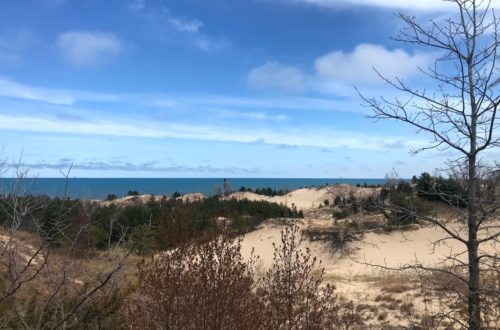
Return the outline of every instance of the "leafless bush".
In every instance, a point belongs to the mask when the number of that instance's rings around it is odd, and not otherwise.
[[[65,196],[51,217],[42,221],[40,214],[48,207],[49,199],[31,196],[31,189],[35,179],[28,178],[28,171],[20,162],[16,168],[16,178],[8,191],[3,192],[0,201],[2,216],[0,227],[0,327],[7,328],[46,329],[82,327],[82,321],[98,314],[88,312],[93,308],[96,296],[105,299],[108,287],[124,265],[124,260],[130,253],[125,252],[113,260],[108,261],[105,266],[94,272],[87,269],[84,273],[79,265],[80,257],[86,251],[82,239],[86,234],[92,209],[84,206],[79,211],[76,223],[69,222],[68,217],[74,204],[67,203]]]
[[[282,233],[282,244],[275,247],[275,259],[269,270],[258,281],[254,271],[256,259],[252,257],[248,263],[243,260],[241,254],[241,238],[231,238],[225,232],[209,243],[182,245],[175,249],[158,254],[151,261],[140,266],[140,283],[138,291],[129,304],[128,315],[130,327],[136,329],[347,329],[361,322],[352,302],[340,302],[334,294],[333,286],[323,284],[323,270],[316,267],[318,263],[310,255],[309,250],[303,251],[299,249],[298,227],[287,228]]]
[[[300,245],[303,239],[299,234],[299,229],[296,225],[290,228],[286,227],[281,234],[281,246],[274,245],[274,253],[273,264],[263,277],[260,284],[261,298],[270,317],[267,328],[278,329],[317,329],[342,328],[347,329],[360,322],[360,318],[355,312],[351,303],[340,303],[334,293],[334,287],[329,284],[324,285],[323,280],[324,269],[320,265],[316,258],[311,256],[309,249],[301,250]]]
[[[243,260],[241,254],[241,240],[231,238],[225,233],[205,244],[184,245],[176,249],[158,254],[148,263],[141,264],[140,273],[141,284],[136,297],[129,305],[129,319],[132,328],[137,329],[259,329],[264,317],[260,303],[253,292],[254,285],[253,258],[248,264]]]

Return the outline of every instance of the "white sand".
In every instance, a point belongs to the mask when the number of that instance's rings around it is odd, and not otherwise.
[[[351,254],[342,256],[339,251],[334,253],[326,241],[309,242],[306,238],[303,243],[304,248],[309,247],[312,254],[322,261],[322,265],[328,274],[333,274],[341,276],[358,276],[377,271],[377,268],[364,264],[366,263],[396,268],[411,264],[419,263],[426,266],[432,266],[436,265],[443,266],[442,262],[451,255],[466,251],[465,245],[455,240],[449,240],[436,245],[432,243],[447,236],[442,230],[434,227],[422,227],[416,230],[401,232],[396,231],[388,234],[370,232],[366,234],[362,240],[348,244]],[[257,230],[244,236],[242,246],[244,256],[248,256],[253,247],[264,265],[272,264],[273,250],[272,244],[280,245],[280,231],[284,228],[273,222],[266,222]],[[295,224],[304,229],[311,222],[309,218],[305,220],[295,220]],[[482,246],[483,250],[493,253],[495,252],[495,246],[491,244]],[[466,261],[466,254],[462,254],[462,259]]]
[[[289,207],[293,204],[300,210],[304,210],[317,207],[326,200],[332,203],[335,196],[348,197],[350,193],[357,197],[367,196],[374,193],[378,188],[370,188],[356,187],[341,184],[343,185],[328,186],[320,188],[304,188],[293,191],[283,196],[273,196],[275,197],[261,195],[250,192],[237,192],[230,195],[230,198],[256,200],[261,200],[285,205]]]

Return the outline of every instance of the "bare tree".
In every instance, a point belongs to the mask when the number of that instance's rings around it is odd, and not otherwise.
[[[81,237],[88,233],[93,205],[67,200],[67,186],[69,171],[64,174],[66,181],[64,198],[55,201],[45,197],[32,195],[32,188],[37,180],[29,177],[29,169],[20,162],[15,165],[16,172],[10,186],[0,197],[0,311],[0,327],[13,328],[38,329],[77,328],[87,313],[86,309],[93,298],[101,294],[125,265],[125,260],[132,251],[125,252],[114,262],[109,263],[92,278],[91,271],[86,274],[78,273],[78,260],[75,256],[82,253],[78,249],[86,250],[89,246],[81,246]],[[41,216],[51,207],[53,212],[47,217]],[[69,221],[70,215],[77,219],[78,223]]]
[[[481,329],[481,313],[484,308],[480,298],[492,289],[483,287],[481,276],[485,269],[494,269],[498,264],[498,253],[481,253],[481,247],[489,243],[497,244],[500,233],[498,222],[494,219],[498,214],[498,205],[487,198],[483,176],[485,172],[480,163],[481,157],[490,149],[500,146],[498,107],[500,100],[499,90],[500,74],[497,49],[500,43],[499,21],[488,1],[464,0],[451,0],[458,12],[449,19],[421,24],[414,17],[403,14],[398,15],[406,26],[395,39],[406,44],[426,47],[442,54],[436,61],[433,67],[420,69],[422,73],[435,82],[434,90],[413,88],[402,79],[380,76],[385,82],[407,97],[391,99],[385,97],[371,98],[360,95],[374,112],[371,118],[380,119],[391,119],[406,123],[431,136],[434,142],[413,152],[418,152],[430,149],[451,149],[460,154],[460,158],[451,163],[452,168],[461,172],[466,190],[464,199],[466,210],[455,209],[464,218],[463,227],[452,226],[435,217],[424,217],[445,232],[448,238],[461,242],[465,248],[464,257],[455,254],[448,259],[455,265],[449,270],[433,270],[447,273],[465,284],[468,310],[467,326],[471,329]],[[498,163],[493,170],[488,173],[498,172]]]

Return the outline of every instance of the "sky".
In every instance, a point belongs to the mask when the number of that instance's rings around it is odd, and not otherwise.
[[[395,171],[402,178],[443,167],[446,159],[456,156],[450,151],[433,151],[412,155],[410,151],[428,144],[430,138],[403,124],[370,119],[371,110],[365,107],[355,87],[368,97],[383,95],[390,98],[398,95],[378,77],[373,68],[388,77],[400,77],[417,86],[424,86],[428,83],[417,68],[429,66],[439,54],[395,42],[392,38],[403,27],[395,12],[409,13],[425,21],[443,18],[451,12],[449,3],[433,0],[178,0],[48,0],[14,1],[1,0],[0,5],[0,143],[7,164],[22,163],[30,167],[30,174],[42,177],[58,177],[71,167],[71,177],[262,177],[381,178]]]

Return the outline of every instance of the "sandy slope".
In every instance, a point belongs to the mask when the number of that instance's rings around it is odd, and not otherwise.
[[[119,206],[134,206],[147,204],[148,202],[152,200],[156,202],[159,202],[163,200],[168,200],[171,198],[167,196],[143,194],[145,195],[127,196],[108,201],[106,200],[97,200],[101,205],[106,206],[114,205]],[[198,201],[203,199],[206,197],[201,193],[189,193],[176,198],[179,200],[183,200],[185,202],[189,202]]]
[[[239,199],[262,200],[276,203],[286,205],[290,208],[293,203],[298,209],[304,210],[317,207],[327,199],[331,203],[335,196],[339,196],[346,197],[352,194],[357,197],[366,196],[375,192],[377,188],[371,188],[355,187],[343,184],[341,185],[328,186],[320,188],[304,188],[293,191],[283,196],[276,196],[272,197],[268,196],[260,195],[250,192],[237,192],[230,195],[232,197]]]
[[[341,296],[366,306],[365,315],[366,325],[373,325],[376,329],[391,327],[409,326],[410,319],[400,311],[409,303],[417,312],[422,313],[429,308],[441,308],[444,304],[437,299],[422,296],[419,284],[411,279],[413,273],[403,273],[395,271],[383,271],[378,267],[369,266],[366,263],[396,268],[417,262],[423,265],[443,267],[442,261],[452,254],[458,254],[465,251],[465,247],[462,243],[450,240],[436,245],[432,243],[447,237],[443,230],[435,227],[417,227],[412,230],[401,232],[382,233],[366,232],[361,240],[349,244],[347,253],[342,254],[338,251],[333,251],[328,242],[303,240],[303,248],[309,247],[313,256],[317,257],[325,271],[325,280],[334,284],[337,288],[336,292]],[[318,205],[333,194],[351,193],[353,187],[346,187],[332,191],[327,189],[302,189],[292,192],[286,196],[276,197],[261,196],[250,193],[237,193],[236,198],[261,199],[290,205],[294,203],[305,212],[305,219],[268,220],[258,229],[245,235],[242,242],[242,252],[245,258],[249,257],[252,251],[259,257],[260,271],[267,269],[272,264],[273,254],[273,244],[280,245],[280,233],[284,226],[293,223],[299,226],[302,230],[308,228],[327,228],[332,225],[331,210],[326,209],[318,210]],[[498,253],[498,246],[487,245],[482,248],[491,253]],[[391,292],[383,291],[395,285],[404,289],[400,292]],[[374,191],[354,188],[354,194],[367,194]],[[360,220],[368,216],[360,215],[350,221]],[[454,222],[453,227],[458,229],[459,224]],[[396,307],[386,307],[391,304]],[[465,253],[462,257],[467,258]]]
[[[333,252],[327,242],[311,242],[306,239],[303,243],[304,248],[309,247],[312,253],[321,260],[323,265],[328,273],[340,276],[357,276],[376,271],[374,267],[366,266],[363,262],[391,267],[397,267],[418,262],[424,265],[436,265],[453,253],[463,252],[466,248],[460,243],[452,240],[435,246],[431,243],[444,237],[443,231],[433,227],[424,227],[417,230],[384,234],[380,233],[367,233],[362,240],[349,245],[349,255],[343,255],[339,252]],[[272,221],[268,221],[257,230],[245,235],[242,245],[244,255],[248,257],[252,248],[265,266],[271,264],[273,255],[273,243],[280,244],[280,233],[284,226]],[[294,223],[304,229],[310,222],[310,218],[305,220],[295,220]]]

